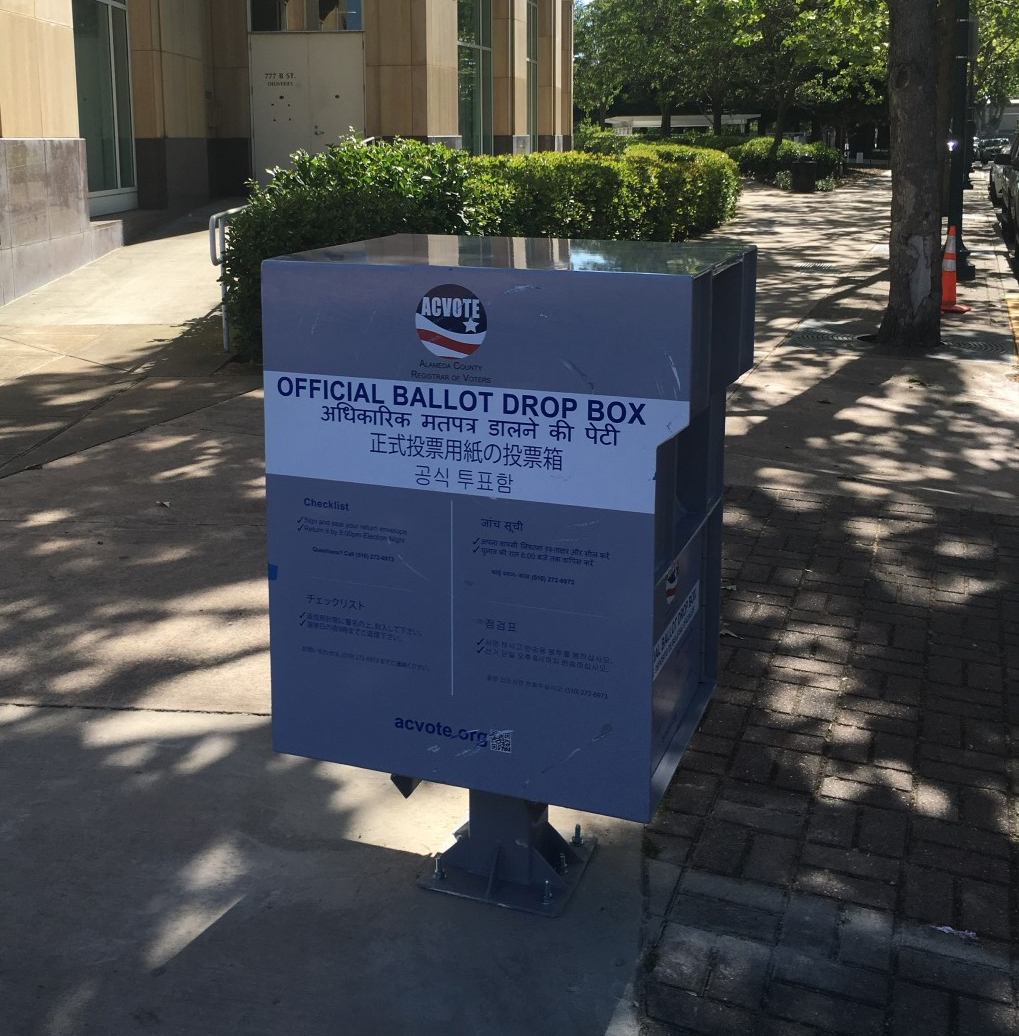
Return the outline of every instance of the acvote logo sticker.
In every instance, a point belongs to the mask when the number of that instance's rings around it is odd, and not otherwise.
[[[415,325],[419,339],[432,354],[443,358],[456,359],[472,355],[483,343],[487,330],[487,316],[480,300],[467,288],[454,284],[442,284],[423,294],[416,311]]]
[[[675,601],[678,585],[678,570],[674,567],[667,574],[664,588],[666,599],[670,605]]]

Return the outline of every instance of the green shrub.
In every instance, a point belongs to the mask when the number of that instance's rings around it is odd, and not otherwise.
[[[402,140],[369,147],[349,138],[315,156],[297,152],[291,169],[278,170],[266,188],[253,187],[250,203],[230,224],[223,275],[228,290],[227,306],[240,357],[251,359],[261,356],[260,266],[265,258],[398,233],[430,233],[507,236],[674,241],[708,230],[734,215],[740,185],[736,165],[720,152],[667,144],[628,148],[624,156],[545,152],[509,157],[472,157],[438,146]]]
[[[774,181],[774,186],[783,190],[792,190],[792,173],[787,170],[781,170],[776,173]],[[833,176],[818,178],[815,182],[815,190],[818,192],[830,192],[836,189],[838,185],[838,180]]]
[[[726,134],[718,135],[708,132],[682,132],[672,134],[666,138],[662,138],[659,133],[653,140],[643,136],[633,136],[625,139],[630,145],[651,143],[662,144],[676,144],[682,146],[724,151],[745,143],[752,138],[739,134]]]
[[[672,241],[709,230],[734,215],[740,185],[735,164],[721,153],[666,144],[629,147],[622,157],[546,152],[529,155],[475,160],[497,178],[509,184],[513,192],[504,210],[503,233],[512,236],[529,236]]]
[[[503,212],[502,233],[508,236],[582,238],[616,238],[618,225],[627,221],[632,203],[624,186],[627,166],[622,159],[571,152],[540,152],[532,154],[479,160],[494,176],[511,186],[511,197]]]
[[[465,226],[458,233],[462,234],[496,236],[505,235],[505,214],[515,205],[515,188],[509,181],[489,169],[485,159],[472,159],[464,187],[464,204]]]
[[[612,155],[619,155],[625,150],[627,139],[611,130],[603,130],[588,121],[577,124],[574,129],[573,144],[575,150],[586,153]]]
[[[741,187],[737,168],[731,159],[719,151],[688,147],[680,144],[664,142],[628,148],[627,157],[632,160],[644,156],[652,158],[670,168],[672,177],[678,178],[671,188],[670,197],[664,203],[672,206],[676,214],[675,230],[669,239],[679,239],[709,230],[731,218],[735,213]]]
[[[834,178],[842,173],[842,157],[838,151],[822,143],[818,142],[806,146],[811,149],[813,158],[818,164],[818,175],[822,178]]]
[[[260,265],[265,258],[395,233],[473,233],[475,218],[484,227],[492,223],[491,205],[479,184],[469,189],[470,156],[441,146],[401,140],[388,145],[365,146],[350,137],[316,155],[296,152],[290,169],[278,169],[266,187],[253,186],[248,207],[231,222],[223,270],[230,323],[242,358],[258,357],[261,344]]]
[[[737,147],[729,149],[728,155],[736,161],[742,174],[765,182],[772,182],[779,171],[788,171],[794,162],[803,159],[811,159],[818,163],[818,177],[834,176],[839,171],[840,159],[838,152],[821,143],[805,144],[787,140],[781,141],[773,162],[771,156],[773,138],[757,137]]]

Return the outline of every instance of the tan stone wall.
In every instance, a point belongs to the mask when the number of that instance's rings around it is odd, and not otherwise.
[[[560,128],[560,49],[559,45],[561,14],[557,0],[539,0],[538,21],[538,51],[539,73],[538,100],[538,134],[544,137],[562,132]]]
[[[492,8],[493,92],[493,135],[497,137],[527,134],[526,58],[527,54],[527,13],[526,0],[493,0]]]
[[[368,135],[391,136],[451,136],[458,134],[456,28],[456,0],[364,0],[366,131]]]
[[[250,136],[250,96],[248,67],[249,61],[247,38],[247,0],[214,0],[210,5],[211,25],[213,46],[212,51],[211,89],[213,94],[209,131],[209,136],[225,138],[241,138]]]
[[[208,134],[212,103],[205,95],[213,90],[212,55],[212,30],[208,0],[129,0],[133,94],[136,136],[140,138],[176,137],[181,138],[205,138]]]
[[[160,19],[157,0],[130,0],[128,12],[134,127],[136,137],[157,138],[165,135],[163,70],[162,63]]]
[[[366,127],[368,135],[458,136],[457,0],[364,0]],[[526,0],[492,0],[493,136],[505,139],[527,135],[526,49]],[[539,65],[538,134],[547,137],[570,135],[572,122],[572,0],[539,0]]]
[[[132,76],[136,136],[144,138],[173,137],[191,138],[246,137],[250,133],[246,0],[129,0]]]
[[[569,0],[539,0],[539,27],[538,54],[539,66],[538,121],[539,147],[548,148],[570,142],[572,133],[572,5]]]
[[[65,138],[78,136],[78,124],[71,0],[0,0],[0,136],[8,138]],[[71,75],[59,74],[70,69]]]
[[[573,9],[572,0],[559,0],[561,7],[560,22],[559,105],[560,133],[569,138],[567,147],[572,147],[573,109]]]

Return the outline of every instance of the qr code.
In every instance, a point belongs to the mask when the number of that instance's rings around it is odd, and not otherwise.
[[[512,753],[512,730],[492,730],[488,736],[488,743],[490,750],[505,753]]]

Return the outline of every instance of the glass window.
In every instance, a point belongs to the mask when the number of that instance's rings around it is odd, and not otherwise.
[[[287,0],[250,0],[250,30],[256,32],[274,32],[285,31],[287,27]]]
[[[322,31],[360,31],[362,27],[362,0],[250,0],[250,28],[251,32]]]
[[[472,154],[492,153],[492,96],[491,11],[491,0],[458,0],[459,129],[463,148]]]
[[[126,10],[111,5],[110,10],[112,30],[113,64],[115,71],[115,94],[116,102],[120,184],[122,188],[136,186],[130,84],[128,72],[129,64],[129,41]]]
[[[86,142],[87,173],[90,193],[127,190],[135,188],[135,167],[131,101],[127,15],[123,4],[100,0],[72,0],[76,79],[80,133]]]
[[[538,0],[527,0],[527,45],[526,68],[527,118],[527,132],[530,138],[530,148],[533,153],[538,147]]]

